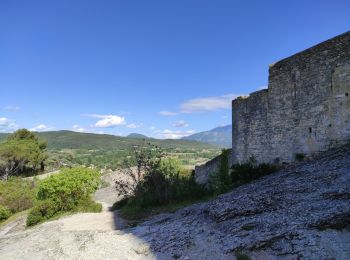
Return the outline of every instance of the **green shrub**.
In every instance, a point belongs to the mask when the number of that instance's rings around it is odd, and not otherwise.
[[[220,194],[228,191],[232,186],[232,184],[230,176],[229,162],[230,150],[228,149],[223,149],[221,154],[219,158],[220,162],[218,172],[213,172],[209,177],[209,185],[210,190],[216,194]]]
[[[100,175],[98,171],[86,168],[74,168],[62,170],[59,174],[50,176],[50,177],[40,182],[38,189],[37,198],[38,202],[30,212],[27,219],[27,225],[30,226],[44,221],[53,217],[54,216],[64,212],[74,211],[93,212],[100,212],[102,208],[102,205],[91,200],[91,194],[99,187],[100,181]]]
[[[8,219],[11,215],[11,213],[9,209],[5,206],[0,205],[0,221],[2,221]]]
[[[231,178],[233,185],[237,185],[244,184],[271,173],[277,170],[277,167],[273,165],[264,163],[263,164],[259,164],[257,165],[252,162],[248,162],[250,163],[240,164],[236,164],[232,166]]]
[[[87,200],[80,201],[80,202],[76,208],[75,207],[75,211],[80,212],[92,212],[97,213],[102,211],[102,204],[96,202],[91,199],[87,199]]]
[[[51,200],[46,200],[42,201],[39,201],[36,205],[29,213],[27,219],[27,223],[26,221],[27,226],[31,226],[37,224],[46,220],[52,217],[59,212],[59,210],[55,202]]]
[[[237,260],[250,260],[251,258],[247,255],[240,251],[236,251],[235,254]]]
[[[91,194],[99,187],[100,179],[100,175],[98,170],[94,170],[86,168],[73,168],[71,169],[66,169],[62,170],[59,174],[53,175],[46,179],[41,182],[38,189],[38,194],[37,196],[38,200],[45,200],[49,199],[53,201],[57,204],[59,209],[63,211],[67,211],[72,209],[80,203],[78,202],[88,199]]]
[[[6,181],[0,181],[0,205],[6,206],[10,210],[12,214],[31,208],[34,204],[37,189],[34,181],[27,180],[19,178],[11,178]]]
[[[294,156],[295,160],[300,161],[304,161],[305,157],[305,154],[303,153],[295,153]]]
[[[125,198],[125,199],[115,204],[113,209],[127,207],[135,209],[141,209],[165,205],[169,203],[187,200],[192,200],[205,194],[204,188],[197,184],[191,171],[182,169],[178,160],[171,158],[166,158],[164,152],[158,147],[149,144],[147,146],[135,149],[135,156],[133,159],[137,165],[137,169],[142,169],[144,174],[140,175],[138,170],[137,172],[130,170],[126,171],[134,181],[131,195],[129,192],[128,184],[123,181],[116,180],[116,188]]]

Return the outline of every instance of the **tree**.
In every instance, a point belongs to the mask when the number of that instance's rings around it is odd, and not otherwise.
[[[16,175],[20,175],[26,173],[35,173],[40,170],[44,171],[45,165],[44,163],[47,157],[45,150],[47,146],[45,141],[39,140],[33,133],[26,129],[21,129],[8,136],[8,137],[3,144],[0,144],[0,177],[6,180],[9,176]]]
[[[141,183],[144,179],[145,176],[149,175],[155,171],[159,166],[163,157],[164,157],[164,153],[160,147],[154,145],[147,143],[143,146],[133,146],[133,154],[132,158],[128,158],[123,162],[123,166],[121,178],[115,181],[116,189],[120,196],[121,195],[127,197],[134,195],[140,189]]]

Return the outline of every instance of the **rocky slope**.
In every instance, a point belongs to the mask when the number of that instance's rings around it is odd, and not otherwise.
[[[223,195],[211,202],[197,205],[181,210],[176,213],[160,216],[137,227],[132,232],[149,243],[154,252],[160,252],[170,254],[176,257],[183,257],[188,256],[192,259],[206,258],[231,259],[235,251],[244,251],[253,258],[259,259],[266,257],[265,259],[285,258],[292,259],[350,259],[350,147],[344,147],[340,149],[329,151],[312,161],[293,166]]]
[[[105,220],[105,217],[80,214],[43,224],[31,229],[0,232],[0,254],[3,259],[143,259],[235,259],[235,253],[239,251],[255,259],[350,259],[350,147],[343,147],[323,154],[313,160],[292,166],[247,185],[242,186],[207,203],[196,204],[173,213],[159,215],[133,228],[124,228],[116,224],[111,226],[111,214],[101,213],[110,216]],[[108,189],[97,194],[100,201],[109,196]],[[96,224],[96,220],[109,221],[109,225]],[[117,224],[117,215],[115,211],[114,218]],[[94,220],[90,223],[90,217]]]

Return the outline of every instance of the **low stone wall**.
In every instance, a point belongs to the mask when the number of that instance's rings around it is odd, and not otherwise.
[[[209,179],[210,174],[213,173],[217,172],[219,169],[221,158],[221,154],[213,159],[202,165],[196,166],[195,167],[195,179],[198,184],[207,184]],[[230,149],[228,159],[229,159],[229,163],[228,167],[230,167],[232,164],[232,149]]]

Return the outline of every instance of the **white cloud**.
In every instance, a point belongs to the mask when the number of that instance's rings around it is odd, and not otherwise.
[[[152,131],[156,129],[156,127],[155,126],[151,126],[149,129],[149,130],[153,130]]]
[[[158,135],[160,138],[171,139],[178,139],[183,137],[188,136],[195,133],[195,131],[194,130],[182,131],[174,131],[166,129],[166,130],[161,131]]]
[[[173,116],[178,115],[178,113],[169,111],[161,111],[157,113],[164,116]]]
[[[189,126],[190,125],[183,120],[178,120],[180,121],[173,122],[172,126],[175,127],[180,128],[178,127],[182,127],[185,128]]]
[[[202,112],[220,110],[227,109],[231,108],[231,104],[232,100],[243,95],[233,94],[227,94],[227,95],[211,97],[199,98],[192,99],[185,102],[180,105],[180,109],[181,113],[187,113]]]
[[[158,112],[158,114],[165,116],[175,116],[175,115],[192,113],[201,112],[208,112],[212,111],[228,109],[231,108],[231,104],[234,99],[240,96],[244,96],[245,95],[237,94],[225,94],[227,95],[198,98],[191,99],[184,102],[179,106],[179,111],[175,112],[165,111]]]
[[[7,106],[3,109],[10,111],[19,111],[20,109],[20,107],[18,106]]]
[[[53,129],[53,127],[48,126],[44,124],[40,124],[32,128],[30,128],[30,131],[38,131],[36,132],[44,131],[48,131]]]
[[[126,123],[125,120],[125,118],[117,115],[103,115],[93,114],[89,114],[85,116],[87,116],[100,119],[94,125],[94,127],[101,128],[109,128],[118,126],[127,124]]]
[[[125,127],[129,128],[134,129],[138,128],[142,126],[142,124],[136,124],[132,123],[130,124],[129,124]]]
[[[14,121],[4,117],[1,117],[0,120],[0,132],[11,132],[19,128],[18,127],[18,126]]]
[[[78,132],[85,132],[86,130],[86,129],[76,124],[74,126],[73,124],[72,130]]]

